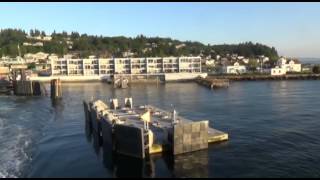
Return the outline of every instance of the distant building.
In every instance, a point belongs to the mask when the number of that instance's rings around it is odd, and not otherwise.
[[[300,64],[298,60],[287,60],[286,58],[282,57],[278,60],[278,66],[286,69],[286,72],[301,72],[302,68],[301,70],[301,62]]]
[[[122,53],[122,56],[125,57],[132,57],[136,54],[134,53],[129,50],[130,51],[126,51]]]
[[[249,59],[248,58],[244,58],[242,59],[243,63],[248,64],[249,63]]]
[[[30,39],[44,41],[51,41],[52,39],[52,37],[50,36],[27,36],[27,39]]]
[[[304,64],[302,67],[302,70],[300,71],[305,72],[307,73],[312,72],[312,66],[309,64]]]
[[[205,64],[208,66],[214,66],[215,64],[215,60],[213,59],[208,59],[210,60],[205,60]]]
[[[28,46],[41,47],[43,46],[43,42],[39,42],[33,43],[24,42],[23,45],[24,46]]]
[[[286,73],[286,69],[282,67],[276,66],[275,68],[271,68],[271,74],[272,76],[276,76],[285,75]]]
[[[178,49],[179,49],[186,46],[184,43],[182,44],[176,45],[175,48]]]
[[[269,57],[264,57],[262,60],[263,64],[264,63],[269,61]]]
[[[244,65],[240,65],[239,62],[235,62],[234,64],[225,66],[223,68],[223,72],[229,74],[241,74],[246,72],[246,67]]]
[[[122,74],[149,74],[182,73],[201,73],[201,57],[151,57],[143,58],[145,57],[137,58],[97,58],[93,57],[95,58],[81,59],[52,58],[51,59],[52,75],[59,75],[82,76],[88,76]]]
[[[28,53],[24,55],[25,62],[28,63],[36,63],[40,61],[41,60],[46,60],[48,58],[49,54],[41,52],[37,52],[39,53],[31,54],[33,53]]]

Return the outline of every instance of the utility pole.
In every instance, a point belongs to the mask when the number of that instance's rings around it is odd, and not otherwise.
[[[18,50],[19,56],[19,60],[20,62],[21,54],[20,47],[18,43]]]

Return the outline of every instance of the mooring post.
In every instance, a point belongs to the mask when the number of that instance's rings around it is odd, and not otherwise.
[[[51,98],[54,99],[62,98],[62,94],[61,81],[60,79],[55,79],[51,80]]]

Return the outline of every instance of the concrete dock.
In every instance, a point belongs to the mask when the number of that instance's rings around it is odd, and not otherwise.
[[[151,154],[155,154],[164,152],[168,152],[176,155],[208,148],[208,144],[211,143],[228,140],[228,134],[210,127],[208,120],[194,121],[178,116],[175,110],[171,112],[166,111],[151,105],[133,106],[132,98],[126,98],[123,106],[120,106],[117,99],[110,100],[110,107],[100,100],[88,102],[84,101],[84,108],[86,116],[86,121],[91,121],[93,130],[102,138],[102,143],[110,145],[114,151],[120,154],[126,155],[139,158],[143,158],[147,157]]]

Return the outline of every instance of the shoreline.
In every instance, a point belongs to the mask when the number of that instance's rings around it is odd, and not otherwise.
[[[206,79],[227,79],[231,81],[270,81],[294,80],[320,80],[320,74],[288,74],[286,75],[277,76],[265,75],[208,75]]]

